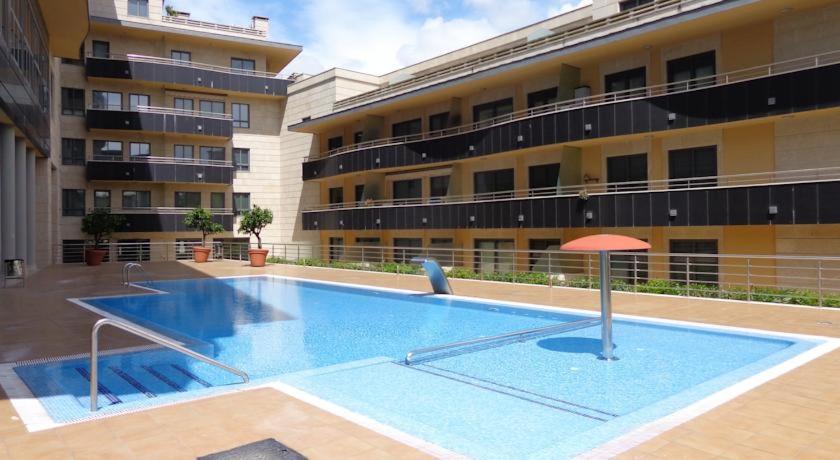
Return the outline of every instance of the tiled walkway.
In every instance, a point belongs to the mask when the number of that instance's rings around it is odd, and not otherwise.
[[[423,453],[272,389],[258,389],[28,434],[5,395],[0,394],[0,459],[67,458],[190,458],[273,437],[312,458],[421,458]],[[836,458],[840,447],[840,350],[822,357],[631,450],[626,458]],[[56,266],[40,271],[29,280],[26,288],[0,289],[0,363],[86,352],[95,316],[67,302],[65,298],[128,293],[129,288],[120,287],[120,265],[96,267]],[[840,337],[840,311],[678,298],[657,297],[617,293],[614,300],[616,312],[780,331]],[[288,266],[253,269],[240,262],[216,262],[200,265],[173,262],[144,264],[154,279],[236,275],[266,273],[389,287],[429,290],[426,278]],[[597,292],[580,290],[453,280],[452,284],[457,294],[539,304],[596,309],[598,304]],[[103,349],[144,344],[141,340],[111,329],[103,331]]]

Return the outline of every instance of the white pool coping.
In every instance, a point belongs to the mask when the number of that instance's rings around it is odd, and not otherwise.
[[[63,423],[54,422],[44,407],[14,371],[14,367],[42,362],[54,362],[88,357],[89,353],[0,364],[0,383],[29,433],[100,419],[146,411],[261,388],[270,388],[352,422],[384,436],[438,458],[461,459],[466,457],[303,391],[278,380],[250,386],[221,389],[212,393],[160,404],[104,414],[94,414],[89,418]],[[627,451],[677,426],[686,422],[840,347],[840,339],[823,336],[771,331],[742,327],[710,324],[616,313],[613,317],[642,323],[672,325],[712,331],[724,331],[762,337],[817,341],[823,342],[815,347],[697,401],[684,408],[646,424],[613,439],[579,456],[583,459],[612,457]],[[563,312],[581,316],[599,317],[601,313],[568,307],[562,307],[453,295],[432,294],[427,292],[269,274],[217,277],[213,279],[252,278],[260,277],[356,288],[361,288],[403,294],[477,302],[548,312]],[[84,300],[147,295],[146,293],[128,294],[66,299],[72,303],[103,317],[115,319],[135,325],[130,321],[89,304]],[[119,354],[157,348],[156,344],[101,351],[101,355]],[[164,295],[168,292],[132,283],[133,287],[149,290],[152,294]]]

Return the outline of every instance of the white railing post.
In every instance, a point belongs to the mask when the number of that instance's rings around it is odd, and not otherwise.
[[[817,281],[818,279],[818,304],[821,308],[823,305],[823,294],[822,271],[823,273],[822,266],[822,260],[818,260]]]
[[[747,293],[747,301],[750,302],[752,301],[752,297],[751,266],[751,259],[747,257],[746,266],[746,271]]]

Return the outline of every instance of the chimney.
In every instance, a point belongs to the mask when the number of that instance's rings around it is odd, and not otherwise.
[[[251,28],[255,30],[260,31],[267,35],[269,30],[269,18],[260,16],[253,16],[252,19]]]

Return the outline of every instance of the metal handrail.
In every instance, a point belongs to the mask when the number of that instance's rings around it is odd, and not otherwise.
[[[669,94],[674,94],[699,90],[775,75],[783,74],[840,63],[840,49],[824,53],[721,73],[693,79],[654,85],[572,99],[517,111],[485,120],[423,133],[372,140],[340,147],[320,154],[312,159],[318,159],[367,148],[433,139],[462,134],[522,119],[580,108]]]
[[[689,188],[695,190],[726,187],[767,185],[774,184],[840,180],[840,167],[826,167],[805,169],[695,177],[687,178],[618,182],[590,183],[540,188],[518,189],[497,192],[402,199],[381,199],[317,205],[308,207],[301,212],[310,212],[337,209],[349,209],[388,206],[403,206],[493,201],[517,199],[576,196],[631,193],[643,191],[663,191]]]
[[[145,207],[123,208],[109,207],[108,209],[111,213],[116,214],[186,214],[194,210],[196,208],[188,207]],[[203,208],[214,214],[233,214],[233,209],[229,208]]]
[[[459,63],[425,73],[401,82],[387,85],[334,103],[334,109],[344,108],[413,87],[432,81],[437,81],[444,77],[460,72],[476,72],[478,67],[483,68],[502,60],[520,56],[530,52],[537,52],[556,45],[564,48],[576,43],[581,39],[585,40],[587,35],[595,38],[597,32],[601,32],[605,29],[628,23],[638,23],[642,19],[655,13],[661,13],[667,8],[672,8],[675,13],[685,12],[692,6],[702,7],[709,0],[658,0],[650,4],[632,9],[570,29],[563,30],[543,38],[514,44],[510,47],[487,54],[477,56]]]
[[[268,36],[266,31],[239,26],[214,23],[192,19],[185,17],[171,16],[163,15],[161,21],[176,24],[185,25],[195,27],[206,28],[221,31],[237,33],[262,37]]]
[[[159,156],[136,155],[130,156],[128,160],[125,160],[122,154],[118,155],[97,155],[95,153],[89,161],[94,162],[102,161],[103,162],[133,162],[142,163],[165,164],[180,164],[191,165],[214,166],[224,166],[229,167],[233,165],[231,161],[223,160],[213,160],[190,158],[182,158]]]
[[[99,331],[102,327],[107,325],[115,327],[173,350],[236,375],[246,383],[250,380],[248,374],[241,370],[227,365],[189,349],[169,338],[157,333],[130,323],[112,318],[104,318],[97,321],[92,328],[91,336],[90,373],[90,408],[91,412],[97,411],[98,387],[98,339]]]
[[[167,58],[135,54],[127,54],[111,53],[106,56],[98,56],[90,52],[85,56],[93,59],[118,60],[126,60],[136,62],[143,62],[168,65],[220,72],[231,74],[266,78],[291,80],[287,77],[283,77],[280,73],[273,73],[254,70],[240,69],[211,64]]]
[[[122,269],[122,283],[125,287],[130,285],[130,276],[131,270],[139,271],[141,273],[145,276],[147,283],[150,279],[148,274],[140,263],[133,262],[129,262],[124,265]]]
[[[140,105],[135,107],[113,104],[106,104],[102,106],[95,104],[91,104],[87,110],[94,110],[117,111],[137,113],[150,113],[168,115],[188,116],[226,120],[232,120],[232,114],[172,108],[170,107],[163,107]]]
[[[520,338],[551,333],[559,333],[568,332],[598,325],[602,322],[600,318],[588,319],[547,326],[536,328],[522,330],[491,336],[461,341],[413,350],[407,353],[404,360],[405,365],[411,365],[416,359],[416,355],[426,354],[437,351],[464,347],[486,343],[494,341],[515,338]]]

